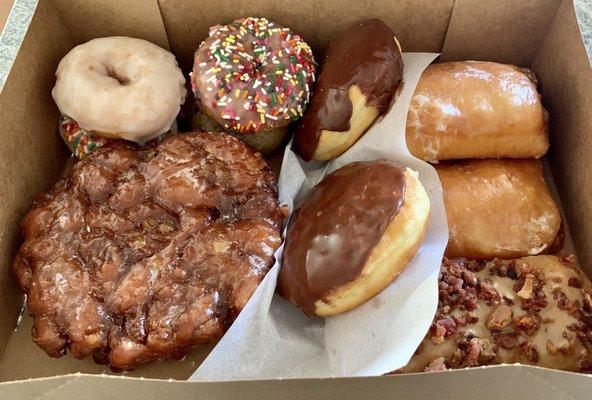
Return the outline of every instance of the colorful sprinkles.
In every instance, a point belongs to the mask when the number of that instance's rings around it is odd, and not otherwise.
[[[254,133],[286,125],[302,116],[314,83],[316,66],[311,49],[302,39],[287,28],[281,27],[264,18],[249,17],[237,20],[231,24],[212,28],[209,37],[202,42],[196,53],[191,80],[193,91],[202,108],[225,128],[241,133]]]
[[[61,115],[59,121],[59,131],[61,136],[74,155],[79,158],[83,158],[96,148],[101,146],[107,143],[109,140],[95,135],[90,132],[80,127],[76,121],[65,115]]]

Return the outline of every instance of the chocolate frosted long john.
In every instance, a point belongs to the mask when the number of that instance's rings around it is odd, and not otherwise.
[[[370,19],[351,26],[336,39],[329,44],[313,95],[312,101],[300,122],[294,138],[298,153],[306,160],[317,159],[328,159],[341,154],[358,139],[377,116],[385,113],[402,78],[403,67],[402,56],[393,32],[385,23],[378,19]],[[323,134],[329,135],[333,133],[343,134],[335,141],[340,142],[337,146],[333,140],[326,146],[332,148],[326,151],[332,155],[328,158],[319,154],[320,140]],[[365,97],[365,107],[361,105],[357,112],[371,113],[367,117],[354,116],[356,106],[352,102],[352,96],[360,96],[350,92],[353,86]],[[352,122],[356,118],[356,127]]]

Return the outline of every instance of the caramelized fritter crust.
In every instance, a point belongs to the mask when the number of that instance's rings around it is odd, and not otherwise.
[[[21,224],[24,242],[17,255],[12,268],[22,289],[28,294],[28,310],[35,320],[32,332],[33,340],[52,357],[61,357],[69,349],[77,359],[92,355],[97,362],[108,362],[113,368],[130,369],[144,362],[182,356],[193,346],[219,338],[242,309],[273,263],[273,254],[281,242],[280,227],[284,214],[278,205],[276,184],[272,173],[263,159],[238,140],[226,134],[210,133],[189,133],[169,136],[159,143],[140,148],[130,142],[116,141],[98,149],[75,165],[71,174],[56,184],[52,192],[39,197]]]

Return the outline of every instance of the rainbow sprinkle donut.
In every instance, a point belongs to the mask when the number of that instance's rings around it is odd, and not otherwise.
[[[68,116],[62,114],[59,119],[59,131],[60,135],[75,157],[82,158],[87,155],[93,150],[107,143],[109,139],[94,135],[89,131],[81,128],[77,122]]]
[[[252,134],[286,126],[290,122],[301,117],[308,102],[315,76],[316,65],[311,49],[302,39],[287,28],[279,26],[264,18],[249,17],[237,20],[228,25],[212,27],[208,38],[203,41],[196,52],[191,80],[193,92],[201,109],[218,123],[226,129],[245,134]]]

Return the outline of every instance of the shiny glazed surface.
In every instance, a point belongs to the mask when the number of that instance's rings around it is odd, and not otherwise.
[[[141,143],[151,140],[170,129],[178,114],[186,93],[184,76],[173,54],[146,40],[120,36],[94,39],[75,47],[60,61],[56,73],[56,83],[52,91],[52,95],[61,113],[75,120],[81,128],[103,137],[120,138]]]
[[[547,116],[537,91],[534,75],[528,70],[509,65],[490,62],[463,61],[432,64],[424,71],[414,93],[407,118],[406,142],[412,154],[427,161],[470,158],[524,158],[539,157],[545,154],[548,148],[547,125]]]
[[[523,159],[517,160],[504,159],[500,160],[469,160],[438,163],[436,167],[444,192],[444,200],[449,228],[449,242],[445,254],[449,257],[465,257],[472,259],[515,258],[547,252],[553,246],[560,229],[561,219],[558,207],[548,191],[543,175],[542,165],[539,161]]]
[[[70,175],[58,182],[51,192],[39,197],[21,224],[25,240],[17,255],[12,268],[22,288],[28,295],[28,310],[35,320],[32,333],[34,341],[51,356],[60,357],[69,349],[75,357],[93,356],[97,362],[108,362],[112,367],[128,369],[144,362],[182,356],[193,346],[220,337],[241,310],[274,261],[273,254],[280,243],[280,225],[284,215],[278,206],[276,185],[272,173],[263,159],[238,140],[226,134],[212,133],[173,134],[158,144],[141,148],[129,142],[114,141],[96,150],[75,165]]]

